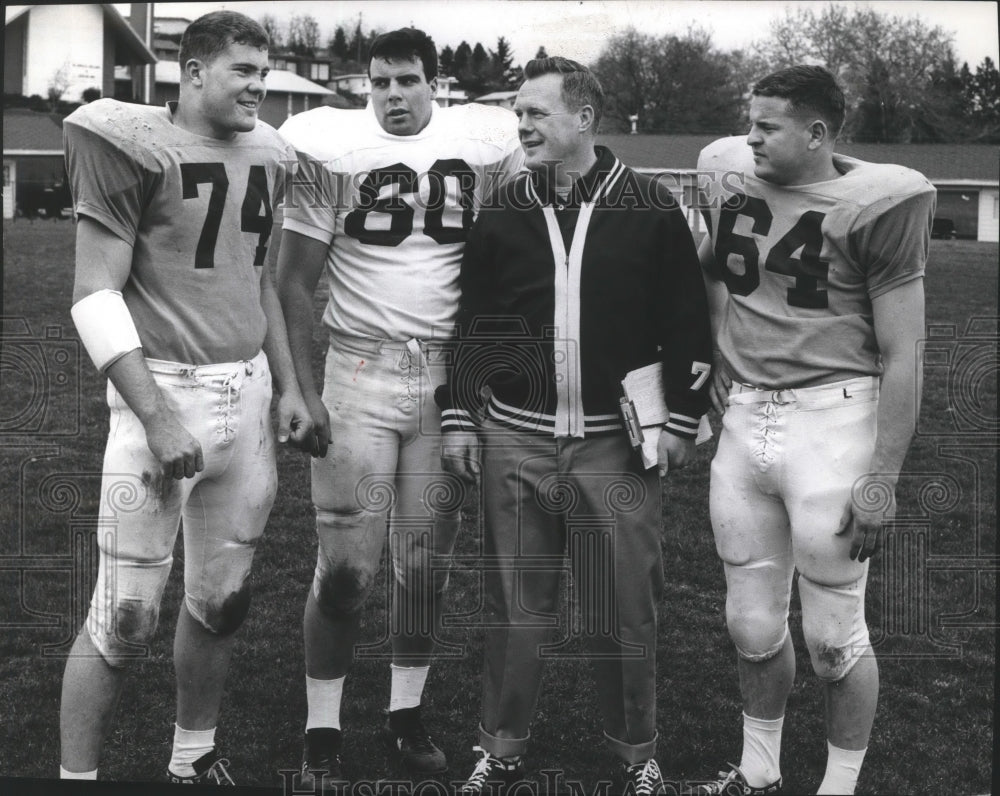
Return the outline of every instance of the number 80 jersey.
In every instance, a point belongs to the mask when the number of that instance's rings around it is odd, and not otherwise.
[[[729,293],[717,343],[730,373],[737,381],[760,387],[787,388],[827,383],[863,375],[880,375],[871,300],[924,273],[935,201],[935,189],[921,174],[901,166],[868,163],[835,153],[834,164],[841,176],[821,183],[789,186],[772,184],[755,176],[752,152],[744,136],[719,140],[702,150],[698,163],[701,199],[715,255],[708,274],[726,283]]]
[[[283,193],[286,169],[296,167],[296,154],[269,125],[259,120],[255,129],[224,141],[197,135],[174,124],[171,107],[153,107],[102,99],[75,110],[64,122],[66,158],[76,213],[93,218],[133,247],[131,270],[122,292],[137,328],[145,357],[199,365],[252,359],[261,348],[266,330],[259,289],[262,267],[272,227],[273,207]]]
[[[286,197],[283,228],[328,244],[326,265],[330,295],[323,322],[332,330],[344,334],[394,340],[447,338],[452,332],[458,305],[460,265],[466,237],[480,207],[493,191],[520,170],[523,160],[514,113],[504,109],[472,104],[447,108],[433,106],[430,121],[422,131],[405,137],[383,131],[372,109],[344,110],[322,107],[291,117],[278,131],[300,154],[299,172]]]

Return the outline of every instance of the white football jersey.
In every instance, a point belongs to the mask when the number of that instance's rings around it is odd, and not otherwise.
[[[459,298],[458,278],[465,239],[480,207],[496,188],[523,167],[515,114],[504,109],[473,104],[445,108],[434,106],[429,124],[416,135],[398,136],[383,131],[371,107],[358,111],[322,107],[290,117],[278,131],[299,152],[300,168],[285,200],[283,228],[329,244],[326,264],[330,296],[323,322],[336,333],[396,340],[443,338],[451,336]]]
[[[880,374],[881,368],[873,326],[872,299],[923,275],[930,242],[930,228],[935,206],[935,189],[921,174],[899,165],[870,163],[834,153],[839,178],[807,185],[776,185],[755,177],[751,150],[745,136],[722,139],[703,149],[698,161],[699,174],[709,177],[703,201],[715,256],[710,274],[726,283],[729,294],[717,342],[730,374],[743,383],[774,388],[805,386]]]

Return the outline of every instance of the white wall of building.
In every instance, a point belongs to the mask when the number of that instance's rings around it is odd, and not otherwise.
[[[370,97],[371,93],[371,87],[369,77],[365,74],[358,74],[354,75],[346,75],[332,78],[331,81],[337,90],[342,91],[346,91],[352,94],[366,98]]]
[[[4,158],[3,163],[2,209],[2,217],[5,219],[13,219],[15,214],[15,202],[16,168],[17,164],[16,160]]]
[[[102,88],[103,72],[104,13],[98,4],[79,5],[35,5],[29,13],[26,54],[27,68],[23,92],[27,96],[36,94],[47,98],[49,87],[61,69],[67,86],[62,98],[68,101],[79,101],[83,90],[92,87]]]
[[[996,189],[984,188],[979,193],[978,240],[983,241],[997,242],[1000,238],[1000,190]]]

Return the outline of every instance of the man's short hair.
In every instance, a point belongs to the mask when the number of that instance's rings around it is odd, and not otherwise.
[[[561,56],[531,59],[524,68],[525,80],[533,79],[546,74],[559,74],[563,76],[561,90],[562,98],[567,107],[577,110],[586,105],[590,105],[594,112],[593,132],[597,132],[603,114],[604,102],[604,93],[601,84],[590,70],[578,62]]]
[[[269,38],[267,33],[259,23],[244,15],[234,11],[222,10],[203,15],[190,24],[184,32],[180,43],[179,58],[182,76],[186,62],[193,58],[208,64],[224,51],[231,43],[242,44],[260,48],[269,48]]]
[[[753,96],[774,97],[788,100],[792,109],[806,109],[818,113],[828,125],[833,137],[839,136],[845,117],[845,96],[834,75],[821,66],[797,65],[777,71],[763,78],[753,86],[752,92]]]
[[[396,30],[379,35],[372,44],[369,51],[368,72],[370,78],[371,70],[371,63],[374,58],[381,58],[391,63],[394,58],[406,61],[417,59],[421,61],[425,78],[429,82],[438,76],[438,56],[436,46],[432,38],[421,30],[411,27]]]

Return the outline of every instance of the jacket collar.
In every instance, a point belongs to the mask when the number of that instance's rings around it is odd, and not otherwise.
[[[557,202],[558,197],[549,179],[551,172],[546,170],[530,172],[531,185],[542,203],[548,205],[561,204],[578,208],[582,202],[593,200],[605,179],[615,168],[618,163],[617,159],[607,147],[596,145],[594,149],[598,160],[589,171],[575,180],[571,186],[568,202]]]

